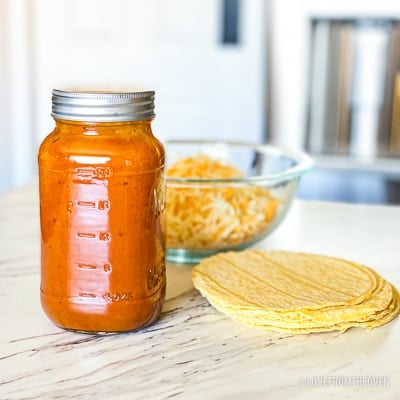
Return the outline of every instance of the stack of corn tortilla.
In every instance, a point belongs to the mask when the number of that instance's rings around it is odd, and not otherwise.
[[[209,301],[214,307],[234,319],[247,325],[280,332],[299,334],[337,330],[343,332],[352,327],[363,327],[371,329],[389,322],[400,313],[399,294],[395,288],[372,269],[362,265],[342,259],[312,254],[296,253],[280,251],[265,251],[252,249],[247,251],[221,253],[205,259],[193,269],[192,276],[194,285]]]

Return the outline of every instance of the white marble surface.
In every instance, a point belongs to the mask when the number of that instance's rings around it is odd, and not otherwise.
[[[78,334],[64,331],[52,325],[42,312],[39,300],[39,237],[37,192],[33,187],[26,187],[0,196],[0,399],[128,399],[318,399],[329,398],[352,399],[400,399],[400,319],[375,330],[352,329],[344,334],[334,333],[292,336],[251,329],[237,324],[213,309],[191,286],[189,266],[168,265],[168,294],[161,320],[151,327],[136,333],[104,337]],[[400,245],[400,207],[386,207],[297,202],[284,223],[258,247],[309,251],[349,258],[372,266],[400,289],[399,249]]]

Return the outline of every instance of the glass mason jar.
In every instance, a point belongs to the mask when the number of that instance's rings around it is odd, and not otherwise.
[[[66,329],[86,332],[111,333],[130,331],[149,325],[158,318],[165,296],[166,281],[165,270],[165,236],[163,219],[165,206],[165,194],[163,177],[165,157],[163,146],[152,134],[151,123],[154,117],[154,92],[101,92],[53,90],[52,115],[55,120],[55,130],[42,141],[38,156],[39,172],[41,238],[41,302],[46,315],[57,325]]]

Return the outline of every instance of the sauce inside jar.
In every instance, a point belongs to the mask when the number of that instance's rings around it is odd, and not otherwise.
[[[164,148],[151,132],[151,118],[134,119],[132,113],[117,120],[105,121],[98,117],[95,122],[79,104],[75,106],[73,118],[65,115],[53,105],[53,113],[56,123],[55,130],[43,141],[39,153],[39,170],[41,217],[42,249],[41,300],[44,311],[55,324],[66,329],[90,332],[109,333],[134,330],[154,322],[159,316],[165,295],[165,237],[163,220],[165,204],[163,175],[164,169]],[[109,103],[111,94],[105,93],[102,97],[96,92],[93,96],[96,101],[105,98]],[[90,103],[93,99],[85,91],[82,102]],[[74,92],[74,97],[66,98],[73,101],[80,96]],[[71,92],[61,92],[61,96],[69,96]],[[56,98],[60,97],[60,91],[56,91]]]

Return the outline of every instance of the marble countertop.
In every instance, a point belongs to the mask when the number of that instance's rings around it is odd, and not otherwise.
[[[96,336],[66,332],[52,325],[41,310],[39,295],[39,229],[37,191],[33,185],[0,195],[0,399],[111,399],[115,400],[148,399],[315,399],[331,398],[352,399],[398,399],[400,395],[400,319],[372,331],[356,328],[343,334],[331,333],[292,336],[248,328],[232,321],[214,309],[193,289],[190,278],[191,266],[167,264],[168,284],[167,298],[160,321],[148,328],[138,332],[112,336]],[[371,266],[400,289],[399,249],[400,245],[400,207],[368,206],[296,201],[286,220],[273,234],[257,246],[266,249],[282,249],[313,252],[348,258]]]

